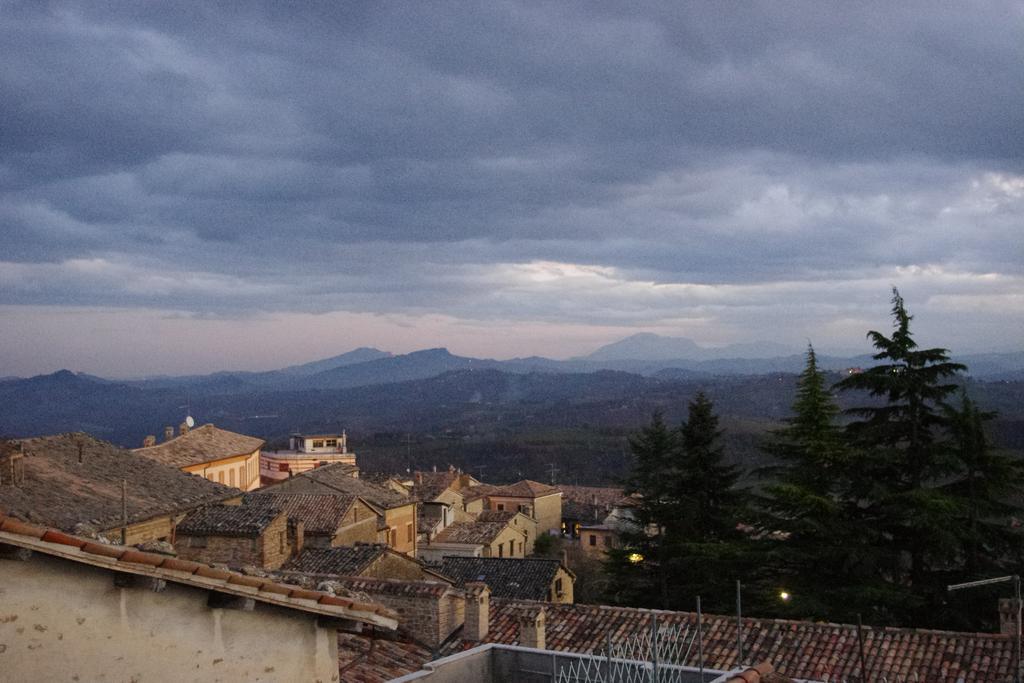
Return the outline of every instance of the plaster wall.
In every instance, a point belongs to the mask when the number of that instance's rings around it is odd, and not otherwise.
[[[0,679],[15,681],[240,681],[338,681],[338,657],[336,631],[317,627],[316,616],[256,602],[252,611],[207,607],[208,591],[172,583],[160,585],[140,576],[130,588],[115,587],[114,572],[34,553],[28,561],[0,560]]]

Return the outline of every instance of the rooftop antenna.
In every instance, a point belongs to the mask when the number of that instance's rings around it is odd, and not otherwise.
[[[186,403],[178,408],[185,408],[186,412],[185,422],[189,429],[195,426],[195,421],[191,414],[190,401],[190,396],[186,394]]]
[[[548,467],[549,467],[550,482],[553,486],[555,483],[555,474],[559,471],[555,464],[556,463],[549,463]]]

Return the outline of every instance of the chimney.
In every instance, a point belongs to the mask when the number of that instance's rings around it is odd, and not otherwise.
[[[189,427],[187,423],[188,422],[182,422],[179,427],[179,433],[180,435],[184,435],[188,433],[189,431]]]
[[[167,441],[171,440],[174,436],[174,432],[173,427],[169,426],[165,426],[164,431],[164,440]]]
[[[5,442],[7,443],[0,443],[0,486],[4,485],[17,486],[21,485],[24,480],[24,456],[23,445],[19,443]]]
[[[289,520],[288,530],[291,544],[291,552],[292,556],[297,556],[302,552],[304,545],[304,522],[293,518]]]
[[[467,582],[464,587],[466,593],[463,638],[470,641],[481,642],[485,640],[489,630],[489,603],[490,589],[484,582]]]
[[[1017,631],[1017,624],[1018,608],[1015,600],[1007,598],[998,600],[1000,631],[1002,635],[1014,636]]]
[[[415,483],[418,484],[422,484],[423,479],[422,476],[422,472],[416,470],[415,475]]]
[[[543,605],[521,605],[516,610],[516,615],[518,622],[518,640],[520,646],[541,649],[545,649],[545,609]]]
[[[150,447],[156,445],[156,435],[147,435],[144,439],[143,443],[143,447]]]
[[[564,547],[561,551],[561,562],[564,566],[568,567],[568,552]]]

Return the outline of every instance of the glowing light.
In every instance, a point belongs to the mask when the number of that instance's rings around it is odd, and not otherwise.
[[[644,557],[638,553],[631,553],[628,557],[629,562],[636,564],[643,561]]]
[[[791,598],[791,594],[784,590],[779,592],[779,598],[784,602],[788,602]]]

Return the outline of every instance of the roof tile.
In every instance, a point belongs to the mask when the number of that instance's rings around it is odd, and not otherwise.
[[[133,449],[135,453],[160,463],[174,467],[180,468],[253,453],[264,445],[264,440],[218,428],[211,424],[205,424],[157,445],[137,449]]]

